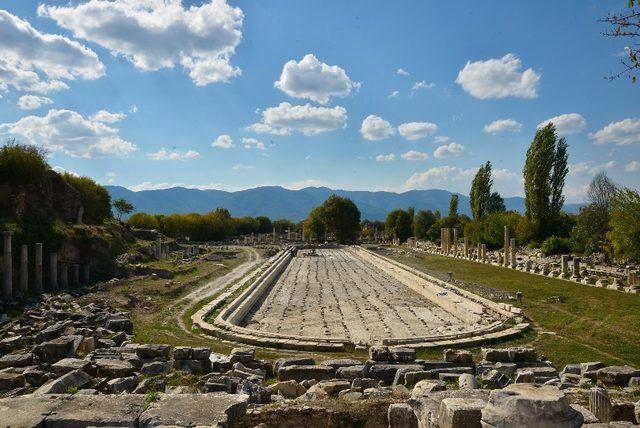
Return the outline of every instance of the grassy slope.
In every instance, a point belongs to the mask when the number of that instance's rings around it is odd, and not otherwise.
[[[560,366],[564,364],[599,360],[611,364],[625,363],[640,366],[640,295],[628,294],[512,270],[468,261],[432,255],[393,255],[394,259],[428,273],[439,274],[453,272],[454,278],[465,283],[463,287],[476,292],[480,289],[491,290],[502,290],[511,293],[521,290],[524,294],[522,307],[527,317],[533,320],[536,332],[527,337],[510,343],[531,343],[538,351]]]

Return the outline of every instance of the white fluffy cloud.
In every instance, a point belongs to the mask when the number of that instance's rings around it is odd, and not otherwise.
[[[165,182],[155,183],[147,181],[136,185],[129,186],[128,189],[135,192],[139,191],[154,190],[160,190],[179,187],[190,189],[207,190],[234,190],[236,189],[231,189],[227,186],[219,183],[214,183],[197,185],[193,185],[184,183],[171,183]]]
[[[398,68],[396,72],[397,75],[401,75],[406,76],[410,75],[410,73],[401,68]]]
[[[338,106],[332,108],[324,107],[315,107],[309,104],[301,105],[292,105],[284,101],[277,106],[268,108],[261,112],[262,118],[260,122],[250,125],[247,129],[254,132],[278,135],[290,135],[295,132],[299,132],[305,135],[310,136],[319,134],[323,132],[332,131],[346,126],[347,116],[347,112],[345,108]]]
[[[126,114],[119,112],[110,112],[106,110],[100,110],[91,116],[91,120],[109,124],[116,123],[120,121],[126,117]]]
[[[466,148],[462,145],[455,142],[451,142],[451,143],[444,145],[438,147],[434,152],[434,157],[439,159],[443,159],[451,157],[456,157],[461,155]]]
[[[291,60],[287,62],[284,66],[279,80],[273,85],[291,97],[308,99],[321,104],[325,104],[329,101],[331,97],[344,97],[350,94],[352,90],[360,88],[360,84],[352,81],[347,75],[345,70],[336,65],[330,66],[320,61],[312,54],[307,54],[298,62]]]
[[[397,90],[392,90],[387,97],[390,98],[397,98],[399,95],[399,91]]]
[[[44,116],[37,116],[33,115],[24,117],[16,122],[0,124],[0,133],[10,134],[34,144],[43,146],[52,152],[61,151],[71,156],[89,158],[113,155],[118,156],[125,156],[137,150],[136,145],[123,139],[119,135],[119,130],[104,123],[87,118],[74,111],[68,110],[58,110],[52,109]]]
[[[266,150],[264,143],[260,141],[255,138],[242,138],[242,142],[245,148],[249,149],[254,148],[261,150]]]
[[[385,162],[394,161],[396,158],[395,154],[391,153],[384,155],[386,154],[377,155],[376,158],[375,158],[377,162]]]
[[[225,149],[229,149],[235,147],[235,144],[234,144],[232,139],[228,134],[223,134],[219,136],[212,142],[211,146],[214,147]]]
[[[628,172],[640,172],[640,162],[638,161],[631,161],[625,165],[625,171]]]
[[[395,135],[395,129],[389,122],[375,115],[369,115],[363,120],[360,132],[364,138],[370,141],[377,141],[385,139]]]
[[[72,32],[75,36],[98,44],[108,49],[115,55],[120,55],[130,61],[140,70],[153,71],[180,65],[189,70],[189,74],[194,83],[199,86],[221,81],[225,82],[241,74],[241,70],[231,65],[230,60],[242,38],[243,11],[227,4],[225,0],[213,0],[185,8],[180,0],[90,0],[83,3],[60,6],[39,5],[37,13],[41,16],[51,18],[60,26]]]
[[[401,136],[408,140],[413,141],[426,137],[428,135],[435,133],[438,129],[436,124],[428,122],[410,122],[408,123],[404,123],[398,126],[398,131]]]
[[[435,83],[429,83],[424,80],[419,82],[415,82],[411,89],[411,95],[413,95],[418,91],[422,89],[430,89],[434,87],[435,87]]]
[[[492,122],[484,126],[484,132],[490,134],[495,134],[508,131],[513,132],[519,132],[522,128],[522,124],[512,119],[501,119]]]
[[[197,158],[200,156],[199,152],[192,150],[187,150],[186,152],[182,152],[174,150],[168,150],[163,148],[156,152],[150,153],[149,152],[148,156],[151,160],[158,161],[180,161],[192,159]]]
[[[252,165],[240,164],[236,164],[232,166],[232,170],[236,171],[243,170],[249,170],[254,169],[256,168]]]
[[[613,143],[617,145],[626,145],[640,143],[640,118],[628,118],[621,121],[611,123],[594,133],[589,134],[589,138],[593,139],[596,144],[602,144]]]
[[[579,162],[575,164],[569,164],[569,175],[588,174],[593,175],[597,173],[606,169],[612,169],[617,167],[617,162],[612,160],[601,164],[597,164],[593,162]]]
[[[492,176],[497,179],[512,179],[516,177],[516,173],[505,168],[506,169],[496,169],[492,170]]]
[[[424,161],[428,159],[428,154],[426,153],[421,152],[413,150],[408,151],[408,152],[401,154],[401,158],[408,161]]]
[[[6,91],[11,87],[19,91],[46,93],[50,91],[68,89],[67,84],[62,80],[87,79],[96,79],[104,75],[105,67],[94,52],[81,44],[68,38],[58,35],[42,33],[32,27],[30,23],[15,16],[4,10],[0,10],[0,78],[0,91]]]
[[[478,170],[475,168],[465,169],[457,167],[447,166],[440,166],[438,167],[434,167],[420,173],[415,173],[404,183],[402,187],[404,190],[417,189],[422,189],[439,185],[448,182],[471,178]]]
[[[54,102],[50,98],[41,96],[29,95],[24,95],[19,98],[18,103],[18,107],[23,110],[30,110],[37,109],[44,105],[52,104]]]
[[[554,124],[556,131],[559,135],[567,135],[582,132],[587,126],[586,119],[581,115],[577,113],[572,113],[568,114],[564,114],[550,118],[540,123],[537,127],[539,129],[550,123]]]
[[[437,144],[440,144],[449,142],[452,139],[450,138],[451,137],[439,135],[441,136],[435,136],[433,142]]]
[[[468,62],[458,75],[456,81],[467,92],[474,97],[481,99],[513,97],[528,98],[536,98],[540,79],[540,75],[530,68],[522,71],[522,64],[519,58],[513,54],[508,54],[498,59],[491,59],[484,61]]]

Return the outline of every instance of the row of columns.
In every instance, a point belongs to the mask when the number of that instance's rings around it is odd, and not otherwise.
[[[80,264],[74,264],[70,265],[65,263],[60,264],[60,276],[58,272],[58,256],[55,251],[50,254],[50,289],[54,291],[58,289],[58,278],[60,278],[60,286],[66,289],[69,285],[69,269],[71,266],[71,273],[72,283],[76,285],[80,284],[80,272],[81,268]],[[4,301],[11,300],[15,295],[13,287],[13,275],[12,232],[5,230],[3,238],[3,266],[2,297]],[[42,293],[43,289],[43,243],[35,243],[34,266],[33,291],[37,294]],[[18,287],[19,293],[25,295],[29,290],[29,276],[28,265],[29,259],[28,245],[22,244],[20,251],[19,282]],[[89,281],[90,275],[90,265],[87,263],[82,266],[83,281]]]

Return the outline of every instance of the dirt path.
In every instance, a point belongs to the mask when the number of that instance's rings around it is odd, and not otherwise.
[[[181,307],[176,316],[177,322],[181,329],[189,334],[193,334],[183,322],[184,315],[197,303],[204,299],[213,295],[223,288],[244,276],[248,272],[255,268],[262,260],[262,256],[254,249],[250,247],[237,247],[248,254],[248,259],[228,273],[207,283],[188,294],[179,300],[175,305]]]

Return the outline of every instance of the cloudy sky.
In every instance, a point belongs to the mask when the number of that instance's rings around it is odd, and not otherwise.
[[[96,0],[3,0],[0,4],[0,137],[46,146],[52,166],[91,177],[104,184],[117,184],[136,190],[177,186],[233,190],[265,185],[281,185],[291,188],[318,186],[349,189],[404,191],[414,189],[440,188],[467,193],[475,169],[488,159],[494,164],[495,186],[504,196],[521,195],[523,158],[538,126],[552,120],[570,145],[570,174],[565,192],[568,201],[583,201],[585,184],[600,170],[606,170],[617,182],[636,188],[640,183],[640,86],[625,78],[610,82],[604,78],[618,70],[625,43],[600,35],[605,28],[598,19],[626,4],[626,0],[411,2],[353,1]]]

